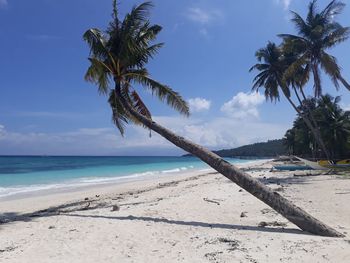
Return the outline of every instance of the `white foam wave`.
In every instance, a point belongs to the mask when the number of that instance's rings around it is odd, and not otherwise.
[[[156,176],[167,175],[186,171],[195,167],[190,166],[188,167],[182,167],[173,169],[156,171],[150,171],[122,176],[106,177],[83,177],[78,179],[70,180],[60,183],[44,184],[26,185],[22,185],[7,187],[0,187],[0,198],[5,197],[24,194],[29,194],[42,191],[54,190],[73,189],[86,186],[101,185],[105,184],[112,183],[131,181],[139,179],[148,178]]]

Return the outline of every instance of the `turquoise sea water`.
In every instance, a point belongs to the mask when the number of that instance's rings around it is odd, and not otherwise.
[[[193,157],[36,157],[0,156],[0,198],[18,194],[22,194],[45,190],[70,188],[74,188],[93,185],[134,180],[155,176],[164,176],[181,172],[205,169],[210,168],[198,159]],[[242,163],[248,161],[237,159],[226,159],[233,163]]]

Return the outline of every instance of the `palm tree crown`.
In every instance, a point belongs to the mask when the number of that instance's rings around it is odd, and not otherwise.
[[[90,65],[84,78],[88,81],[98,85],[98,89],[101,94],[110,96],[108,100],[111,107],[113,115],[112,119],[122,135],[124,135],[125,125],[130,122],[141,125],[141,123],[130,114],[125,109],[121,100],[121,95],[137,112],[150,119],[152,118],[151,113],[141,98],[136,89],[136,85],[140,85],[151,91],[151,93],[169,105],[182,114],[189,116],[189,109],[187,104],[180,95],[169,87],[151,78],[145,66],[148,62],[158,51],[163,45],[163,43],[152,43],[156,38],[162,28],[158,25],[152,25],[148,19],[149,10],[152,6],[151,2],[146,2],[132,8],[131,12],[126,14],[122,22],[118,17],[117,0],[113,0],[113,19],[108,28],[104,31],[94,28],[90,29],[85,32],[83,37],[90,47]],[[111,81],[114,81],[114,87],[111,87]]]
[[[317,11],[317,0],[314,0],[309,4],[307,16],[305,20],[297,13],[292,11],[292,21],[297,29],[298,35],[284,34],[278,35],[284,39],[284,48],[288,50],[292,49],[297,52],[297,59],[289,68],[286,74],[290,76],[294,75],[296,70],[300,65],[304,65],[306,71],[312,72],[314,79],[314,88],[315,96],[318,97],[322,94],[322,89],[320,73],[320,68],[331,78],[336,88],[340,87],[338,81],[341,81],[344,86],[350,90],[350,86],[341,75],[341,69],[337,62],[336,58],[325,51],[348,39],[350,32],[350,28],[342,26],[334,20],[336,15],[340,14],[345,5],[344,3],[334,0],[321,11]]]
[[[284,66],[284,62],[281,58],[282,54],[282,50],[273,42],[268,42],[267,46],[258,50],[255,55],[259,63],[255,64],[249,71],[258,70],[259,72],[254,79],[253,90],[258,91],[260,87],[264,87],[264,94],[266,98],[272,101],[279,100],[280,97],[279,90],[280,87],[286,95],[290,97],[289,90],[285,88],[283,81],[283,77],[285,68]]]

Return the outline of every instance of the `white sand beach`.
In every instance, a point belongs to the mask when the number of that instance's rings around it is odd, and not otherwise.
[[[318,175],[294,176],[294,174],[306,175],[306,172],[271,172],[272,162],[245,165],[245,169],[252,175],[261,179],[274,189],[325,223],[345,234],[345,238],[329,238],[312,235],[301,231],[267,206],[219,174],[213,172],[179,175],[175,177],[129,183],[95,188],[77,192],[63,193],[0,202],[0,262],[12,263],[29,262],[178,262],[350,262],[350,177],[335,175]]]

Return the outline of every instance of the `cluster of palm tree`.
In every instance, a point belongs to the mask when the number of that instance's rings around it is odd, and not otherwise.
[[[149,9],[153,6],[149,1],[134,7],[125,16],[123,20],[119,19],[117,1],[113,0],[113,7],[112,20],[106,30],[101,30],[94,28],[87,30],[83,37],[89,46],[90,50],[89,60],[90,64],[85,76],[86,80],[97,85],[100,93],[107,96],[112,112],[112,120],[122,135],[124,133],[126,125],[130,123],[141,125],[157,133],[177,146],[199,158],[220,173],[271,207],[300,228],[311,233],[327,236],[342,236],[342,234],[324,224],[287,200],[278,193],[274,191],[255,178],[240,170],[214,153],[205,148],[177,135],[170,130],[160,125],[153,120],[150,111],[143,101],[138,91],[140,87],[150,90],[152,94],[186,116],[189,116],[189,109],[185,100],[176,92],[169,87],[151,78],[146,67],[149,62],[161,47],[163,43],[153,43],[161,29],[160,25],[152,25],[149,20]]]
[[[328,94],[326,95],[322,95],[319,99],[311,98],[303,102],[303,104],[308,104],[308,107],[311,111],[321,132],[321,135],[328,150],[332,160],[338,160],[350,157],[346,155],[350,152],[350,111],[345,111],[339,106],[340,96],[334,98]],[[291,154],[300,156],[316,158],[320,150],[316,142],[309,129],[301,117],[298,117],[293,124],[293,128],[287,131],[284,138],[284,142]],[[305,109],[300,108],[300,112]]]
[[[330,154],[314,115],[310,108],[308,103],[302,103],[308,98],[305,94],[305,87],[312,77],[313,83],[314,98],[319,98],[322,94],[321,70],[328,75],[337,89],[339,88],[339,82],[350,91],[350,86],[341,74],[341,68],[338,64],[336,58],[328,53],[328,50],[340,43],[348,39],[350,32],[350,28],[342,26],[335,21],[335,17],[343,10],[345,4],[339,1],[334,0],[329,3],[323,10],[319,11],[316,4],[317,0],[313,0],[309,5],[306,20],[296,12],[292,12],[292,21],[297,30],[297,35],[287,34],[282,34],[278,35],[282,40],[281,44],[277,45],[269,41],[266,47],[259,49],[256,53],[257,63],[249,71],[258,70],[259,72],[254,79],[253,90],[257,91],[261,88],[264,88],[264,93],[266,98],[272,101],[279,101],[281,92],[303,121],[310,131],[315,142],[322,150],[324,157],[330,159]]]

